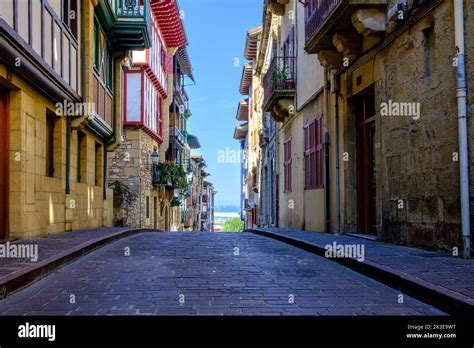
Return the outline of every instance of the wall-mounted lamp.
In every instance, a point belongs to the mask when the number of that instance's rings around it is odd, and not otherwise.
[[[160,155],[159,154],[155,148],[153,151],[153,153],[152,151],[150,155],[152,162],[152,164],[155,165],[158,163]]]

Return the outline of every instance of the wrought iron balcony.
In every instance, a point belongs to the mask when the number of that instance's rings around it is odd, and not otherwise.
[[[296,71],[295,67],[296,61],[295,57],[274,57],[263,79],[264,96],[263,105],[264,111],[269,112],[273,110],[275,105],[280,103],[283,100],[292,104],[294,98],[296,86],[295,81]],[[279,104],[279,108],[286,108]],[[281,121],[279,118],[277,121]]]
[[[332,46],[332,37],[336,31],[346,32],[355,31],[352,23],[351,16],[358,8],[379,8],[387,5],[387,0],[308,0],[308,5],[306,8],[305,37],[305,51],[309,53],[317,53],[321,50]]]
[[[310,40],[321,27],[326,20],[333,12],[336,8],[343,0],[329,0],[317,1],[311,0],[309,6],[307,6],[306,11],[308,11],[307,15],[307,19],[305,25],[305,36],[306,42],[307,44]]]
[[[149,7],[149,0],[109,0],[109,2],[114,1],[115,19],[115,24],[113,28],[114,38],[114,46],[124,49],[140,49],[149,48],[151,45],[151,21]]]

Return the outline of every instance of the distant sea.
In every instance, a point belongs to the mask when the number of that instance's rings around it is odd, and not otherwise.
[[[216,205],[214,210],[215,212],[232,213],[240,213],[240,206],[238,205]]]

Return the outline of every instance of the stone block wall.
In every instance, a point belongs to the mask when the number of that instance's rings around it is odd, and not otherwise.
[[[445,1],[425,18],[414,25],[410,30],[405,32],[377,56],[374,64],[379,80],[375,87],[376,95],[376,110],[383,102],[412,102],[419,103],[421,107],[421,114],[418,120],[405,116],[381,116],[379,125],[382,150],[380,160],[377,167],[381,200],[382,222],[381,239],[391,242],[421,246],[426,248],[450,250],[456,246],[460,246],[459,164],[453,159],[458,149],[458,142],[455,68],[451,65],[454,52],[454,21],[452,13],[452,5]],[[432,27],[434,38],[434,54],[431,58],[433,71],[427,76],[425,62],[427,51],[424,29]]]
[[[164,188],[153,186],[152,181],[152,161],[150,155],[155,148],[161,153],[160,146],[157,141],[142,130],[130,127],[124,129],[124,141],[118,146],[114,152],[108,154],[109,178],[110,187],[114,189],[114,195],[118,195],[114,200],[114,225],[150,228],[166,229],[165,218],[165,210],[169,209],[170,199]],[[161,161],[164,158],[160,156]]]

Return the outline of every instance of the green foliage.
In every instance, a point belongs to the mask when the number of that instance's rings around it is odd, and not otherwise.
[[[173,199],[171,202],[171,207],[177,207],[181,206],[181,201],[176,199]]]
[[[160,172],[160,184],[167,185],[171,185],[183,191],[187,191],[187,184],[186,175],[185,171],[182,166],[170,161],[166,161],[168,162],[164,162],[156,164],[156,170]]]
[[[277,66],[275,66],[273,71],[271,73],[270,77],[270,81],[273,85],[274,84],[278,82],[286,82],[288,78],[288,74],[287,69],[286,67],[281,68]]]
[[[226,221],[221,231],[222,232],[242,232],[244,229],[244,225],[243,220],[242,222],[240,218],[236,218]]]

